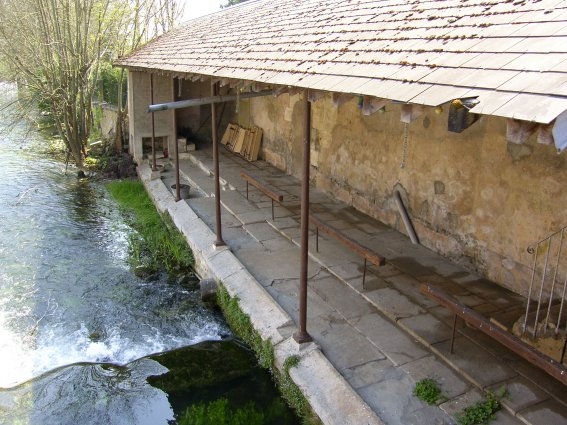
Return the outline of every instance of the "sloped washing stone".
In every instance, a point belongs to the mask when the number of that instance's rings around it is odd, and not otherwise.
[[[387,319],[375,314],[370,314],[353,321],[353,325],[362,333],[383,353],[397,366],[426,356],[430,353],[417,342],[404,333],[399,331],[399,329]]]
[[[462,395],[471,389],[470,385],[453,371],[447,364],[441,361],[435,356],[429,356],[407,363],[401,366],[416,383],[423,379],[433,379],[439,384],[442,395],[450,399]]]
[[[550,399],[538,404],[532,406],[518,413],[517,416],[524,421],[531,424],[560,425],[565,425],[567,416],[567,408],[555,400]]]
[[[400,326],[422,343],[427,346],[451,339],[452,329],[444,323],[431,314],[425,313],[398,320],[399,327]]]
[[[363,397],[383,421],[389,425],[434,424],[451,425],[451,418],[435,406],[429,406],[417,398],[413,396],[413,381],[400,368],[389,368],[384,370],[384,372],[379,382],[367,386],[359,390]]]
[[[433,351],[440,355],[455,368],[460,371],[472,382],[480,388],[485,388],[510,379],[517,375],[515,371],[483,349],[483,348],[464,337],[457,337],[455,340],[454,350],[456,354],[450,354],[449,349],[450,345],[450,341],[442,342],[431,346]]]
[[[413,302],[398,291],[394,289],[386,287],[365,293],[365,297],[369,300],[384,314],[392,320],[396,321],[399,319],[419,315],[426,312],[418,305]]]

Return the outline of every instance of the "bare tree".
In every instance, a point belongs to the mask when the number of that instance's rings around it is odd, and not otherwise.
[[[17,81],[25,90],[25,94],[48,106],[57,129],[80,171],[82,170],[92,123],[92,98],[96,85],[98,62],[108,42],[111,27],[107,18],[111,10],[110,0],[4,0],[2,4],[2,16],[0,20],[0,35],[2,39],[0,46],[0,53],[3,62],[9,70],[11,78]]]
[[[57,128],[81,174],[93,122],[92,101],[97,85],[99,64],[102,59],[110,61],[171,27],[175,20],[177,7],[174,0],[0,0],[0,60],[9,79],[19,83],[28,99],[48,106]]]

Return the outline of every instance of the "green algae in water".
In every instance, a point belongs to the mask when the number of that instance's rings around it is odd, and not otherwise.
[[[253,352],[237,340],[208,342],[150,357],[170,370],[166,374],[151,377],[147,380],[151,385],[166,392],[180,425],[234,424],[299,425],[300,421],[283,401],[275,388],[269,372],[259,366]]]

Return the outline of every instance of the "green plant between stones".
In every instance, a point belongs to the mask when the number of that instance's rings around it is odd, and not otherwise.
[[[431,405],[446,399],[442,394],[439,386],[437,382],[433,379],[429,378],[425,378],[417,382],[415,386],[413,391],[413,395]]]
[[[457,423],[460,425],[483,425],[488,424],[489,421],[495,418],[495,413],[501,409],[501,404],[493,392],[487,392],[486,399],[478,402],[472,406],[464,408],[462,412],[456,415]]]

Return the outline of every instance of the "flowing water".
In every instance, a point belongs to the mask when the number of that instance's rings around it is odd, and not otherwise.
[[[256,367],[250,352],[233,341],[230,330],[218,313],[204,307],[200,301],[198,291],[186,289],[165,279],[150,281],[141,280],[129,272],[126,256],[130,229],[102,185],[94,182],[77,180],[74,173],[65,176],[63,164],[35,153],[40,136],[21,125],[6,133],[10,108],[6,108],[0,122],[0,424],[175,424],[174,418],[193,403],[226,395],[230,391],[241,394],[273,393],[273,387],[266,373]],[[242,359],[230,372],[219,367],[222,376],[199,388],[191,378],[214,367],[213,361],[229,366],[236,358]],[[0,84],[0,103],[15,96],[12,86]],[[193,368],[176,374],[174,368],[183,369],[188,363]],[[172,375],[178,381],[174,386],[164,378]]]

